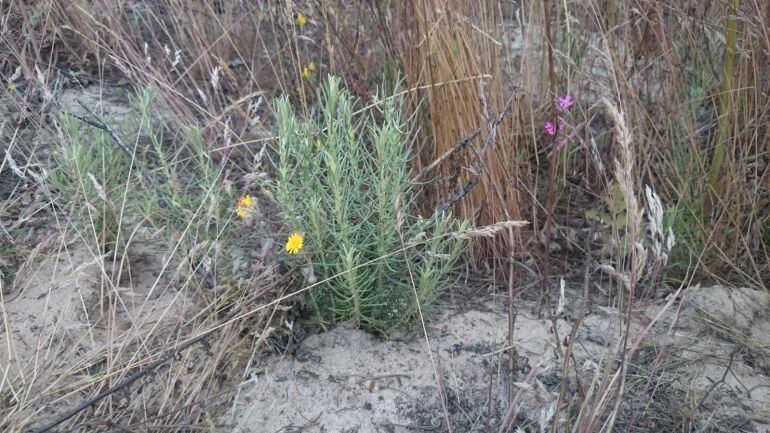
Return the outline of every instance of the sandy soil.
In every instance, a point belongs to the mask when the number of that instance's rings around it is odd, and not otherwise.
[[[513,371],[509,371],[506,347],[507,315],[502,298],[463,307],[446,305],[426,323],[427,334],[398,335],[386,340],[344,325],[309,336],[289,350],[272,351],[253,359],[228,409],[217,422],[228,432],[386,432],[449,431],[495,431],[505,415],[511,395],[522,393],[512,431],[538,432],[550,425],[562,376],[561,342],[570,334],[581,301],[577,290],[567,291],[567,308],[556,321],[558,339],[553,336],[551,321],[537,316],[537,305],[520,302],[514,341],[517,353]],[[656,381],[647,388],[630,380],[620,422],[637,423],[657,420],[646,431],[672,431],[688,407],[698,407],[693,422],[705,431],[769,432],[770,426],[770,305],[767,293],[744,288],[696,287],[683,291],[682,302],[665,311],[631,363],[642,378],[654,370]],[[98,258],[86,250],[69,249],[20,271],[14,290],[3,298],[0,334],[0,365],[8,384],[21,377],[45,384],[47,375],[68,363],[78,363],[114,343],[99,322],[105,320],[100,308],[115,311],[116,324],[110,327],[133,335],[157,326],[173,326],[173,319],[184,306],[185,295],[170,288],[160,253],[135,247],[120,287],[104,287],[100,277],[116,264],[108,258]],[[617,346],[622,314],[614,309],[591,304],[577,331],[574,353],[579,379],[585,387],[596,369],[612,360]],[[663,308],[664,299],[635,312],[631,336],[637,335]],[[113,304],[100,307],[97,301],[104,290],[112,293]],[[570,381],[570,391],[576,393],[578,384]],[[656,364],[655,359],[660,352],[666,355]]]
[[[533,315],[534,305],[522,305],[516,324],[515,343],[519,355],[513,375],[507,374],[507,356],[498,350],[505,345],[507,322],[505,311],[500,303],[490,303],[468,311],[448,311],[428,322],[427,337],[399,338],[383,341],[356,329],[341,327],[306,338],[292,355],[273,355],[256,362],[228,418],[238,432],[387,432],[446,431],[447,419],[455,431],[497,431],[488,427],[499,425],[508,401],[508,381],[512,381],[514,393],[523,392],[524,398],[515,425],[523,431],[539,431],[549,420],[558,396],[562,362],[558,357],[550,322]],[[703,431],[719,431],[741,418],[739,431],[770,432],[770,372],[767,355],[770,345],[767,293],[750,290],[713,287],[687,290],[675,332],[668,339],[666,335],[677,314],[675,309],[665,313],[642,354],[665,348],[669,356],[658,371],[663,382],[672,382],[670,389],[655,398],[668,405],[667,398],[689,397],[701,405]],[[578,330],[574,353],[582,376],[590,377],[597,365],[604,363],[615,349],[619,313],[611,309],[594,307]],[[659,304],[638,313],[633,327],[637,333],[662,308]],[[568,335],[573,324],[569,315],[556,321],[560,338]],[[667,431],[666,419],[675,417],[671,406],[671,417],[661,416],[655,431]],[[641,423],[662,408],[651,403],[651,411],[636,417]],[[534,369],[534,377],[525,378]]]
[[[57,253],[38,260],[29,260],[19,271],[14,284],[4,296],[0,308],[3,320],[0,330],[0,368],[7,387],[14,383],[47,384],[49,380],[54,382],[56,369],[68,369],[87,364],[100,357],[107,346],[116,347],[125,339],[145,335],[149,329],[160,326],[173,327],[186,299],[183,293],[172,288],[174,268],[168,265],[161,252],[149,247],[148,238],[137,234],[137,242],[129,248],[129,257],[117,260],[98,256],[84,247],[61,248]]]

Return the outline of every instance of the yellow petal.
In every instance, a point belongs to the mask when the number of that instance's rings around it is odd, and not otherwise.
[[[237,203],[236,214],[241,217],[244,217],[248,215],[250,210],[255,210],[252,198],[248,195],[246,195],[238,199]]]
[[[298,13],[296,17],[295,22],[298,26],[302,28],[303,27],[307,24],[307,18],[304,14],[300,13]]]
[[[296,254],[302,249],[303,245],[303,236],[299,233],[292,233],[289,237],[286,243],[285,250],[286,248],[287,253],[292,254]]]

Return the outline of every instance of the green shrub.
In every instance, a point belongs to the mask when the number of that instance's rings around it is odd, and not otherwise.
[[[200,128],[193,126],[185,126],[176,131],[170,132],[157,121],[162,116],[155,106],[155,99],[150,91],[144,91],[130,98],[133,114],[128,120],[128,127],[138,129],[131,134],[141,136],[146,143],[137,151],[140,168],[134,171],[145,189],[139,191],[137,202],[146,221],[156,229],[162,229],[167,232],[169,228],[183,230],[194,220],[196,240],[215,240],[229,237],[230,225],[233,215],[234,194],[224,187],[224,164],[215,163],[210,159],[205,139]],[[144,175],[143,170],[149,171],[149,175]]]
[[[681,284],[697,263],[699,252],[704,251],[705,216],[701,212],[702,207],[701,203],[687,203],[681,199],[679,203],[666,211],[664,218],[664,226],[671,226],[677,237],[677,241],[670,252],[667,266],[665,270],[665,280],[672,285]]]
[[[330,77],[318,92],[319,114],[307,122],[297,120],[286,98],[276,100],[275,107],[279,130],[275,181],[270,193],[279,206],[288,229],[303,234],[305,246],[300,254],[309,264],[305,273],[310,283],[317,280],[319,284],[307,292],[306,301],[322,323],[349,321],[363,328],[385,333],[396,327],[409,325],[419,317],[420,310],[430,306],[437,298],[464,245],[464,241],[451,236],[452,231],[466,226],[445,215],[436,215],[427,222],[414,214],[415,187],[410,180],[408,144],[406,140],[407,125],[402,116],[396,96],[383,99],[375,98],[376,111],[356,122],[353,116],[354,99],[340,87],[339,79]]]
[[[131,111],[124,117],[99,119],[111,127],[129,148],[128,152],[121,149],[110,134],[68,115],[62,115],[59,119],[61,141],[54,155],[55,165],[48,178],[54,203],[71,211],[70,217],[84,241],[96,244],[102,254],[121,255],[135,225],[147,226],[171,239],[174,233],[188,233],[192,241],[209,241],[226,239],[229,235],[233,212],[234,195],[222,186],[223,166],[212,162],[207,155],[204,139],[199,129],[190,126],[171,133],[161,122],[162,116],[150,91],[144,90],[128,96]]]
[[[115,254],[117,247],[120,216],[120,199],[126,191],[132,189],[125,184],[131,178],[130,174],[131,158],[118,150],[107,133],[83,124],[78,120],[68,116],[61,116],[60,120],[63,141],[54,153],[54,168],[48,178],[48,184],[56,194],[56,201],[63,206],[71,206],[75,226],[85,241],[94,241],[99,247],[99,254]]]

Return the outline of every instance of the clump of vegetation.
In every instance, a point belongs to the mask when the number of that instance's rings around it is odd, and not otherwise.
[[[64,116],[61,120],[62,141],[54,154],[55,167],[48,178],[49,185],[55,193],[59,204],[72,207],[71,218],[80,237],[89,244],[94,241],[99,247],[100,254],[116,254],[117,242],[124,241],[119,238],[122,196],[131,189],[131,157],[118,150],[107,132],[94,129],[72,117]]]
[[[406,140],[407,127],[396,96],[375,100],[376,112],[360,121],[353,118],[354,98],[341,88],[339,78],[329,78],[318,93],[320,108],[317,118],[303,122],[297,119],[288,100],[282,97],[275,104],[279,132],[276,177],[271,194],[280,206],[287,228],[293,232],[303,234],[304,242],[299,244],[295,233],[286,251],[296,254],[303,245],[301,260],[305,262],[308,283],[318,285],[307,292],[307,302],[323,323],[350,321],[365,328],[386,333],[394,327],[415,322],[424,309],[436,300],[463,247],[464,241],[452,236],[451,232],[466,226],[447,215],[437,214],[430,220],[422,220],[412,211],[417,194],[409,174],[410,153]]]
[[[536,289],[554,319],[569,311],[576,261],[585,260],[583,310],[597,285],[608,306],[623,306],[626,326],[618,333],[627,344],[611,354],[581,397],[573,399],[569,364],[583,314],[578,314],[566,352],[560,400],[550,419],[568,421],[575,431],[620,430],[624,410],[634,409],[629,427],[658,431],[632,422],[649,418],[654,381],[635,382],[642,338],[630,327],[639,303],[703,279],[765,287],[770,279],[770,154],[768,143],[770,48],[765,30],[770,20],[761,2],[638,2],[525,2],[438,0],[357,3],[301,0],[282,2],[193,1],[190,8],[171,0],[139,2],[11,0],[1,9],[0,76],[0,172],[16,172],[10,199],[0,190],[0,311],[14,303],[16,280],[49,254],[64,255],[74,237],[98,264],[122,262],[140,229],[164,255],[164,265],[152,284],[153,297],[165,276],[185,307],[171,331],[163,320],[142,317],[128,328],[114,318],[122,304],[156,299],[135,294],[118,273],[102,272],[100,302],[112,297],[101,318],[71,327],[74,338],[59,343],[78,352],[66,359],[51,348],[57,334],[41,328],[34,358],[19,358],[21,375],[5,371],[0,386],[0,431],[23,432],[72,398],[99,395],[133,371],[146,369],[183,341],[210,341],[204,351],[186,350],[168,362],[168,374],[149,375],[122,390],[142,398],[105,398],[66,422],[63,430],[106,428],[173,430],[212,429],[211,397],[252,375],[253,361],[279,327],[293,327],[295,317],[278,317],[300,293],[323,326],[343,321],[386,334],[395,327],[416,323],[442,292],[467,238],[466,223],[430,211],[447,203],[456,217],[488,229],[467,254],[468,281],[489,280],[490,291],[508,290],[508,368],[517,364],[514,337],[517,301]],[[68,116],[64,93],[98,87],[105,95],[125,85],[153,90],[133,97],[133,113],[120,119],[84,115],[92,124]],[[270,175],[257,167],[275,142],[275,177],[269,182],[282,226],[266,230],[259,195],[250,188]],[[404,109],[396,97],[372,97],[377,81],[405,76]],[[304,277],[302,289],[276,297],[276,288],[297,274],[277,265],[283,260]],[[690,428],[705,411],[703,400],[669,425]],[[85,355],[73,341],[98,340],[101,333],[111,338]],[[53,166],[36,146],[57,136]],[[656,342],[651,380],[669,353]],[[357,100],[377,109],[362,116],[352,110]],[[565,341],[554,325],[554,346],[561,353]],[[531,220],[531,229],[504,223]],[[510,422],[516,418],[516,400],[510,400]],[[666,296],[666,309],[684,297]],[[637,394],[646,408],[637,411]],[[110,424],[89,424],[103,417]]]
[[[54,155],[55,165],[48,178],[57,205],[73,207],[71,217],[80,238],[87,243],[97,245],[100,253],[117,257],[125,253],[125,248],[134,226],[146,226],[170,239],[174,232],[185,231],[194,220],[196,237],[201,241],[221,239],[228,233],[228,226],[233,217],[232,194],[221,183],[222,166],[213,165],[207,155],[203,138],[199,129],[191,127],[178,131],[171,138],[166,128],[157,121],[160,116],[156,109],[152,92],[143,91],[129,97],[132,112],[125,119],[98,118],[90,119],[110,130],[100,129],[72,116],[60,116],[61,142]],[[123,137],[133,137],[129,145]]]

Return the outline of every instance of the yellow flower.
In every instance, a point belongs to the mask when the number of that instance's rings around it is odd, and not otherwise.
[[[304,240],[302,234],[297,232],[293,232],[289,237],[286,243],[285,250],[286,248],[287,253],[292,254],[296,254],[302,249]]]
[[[302,71],[302,74],[305,79],[309,79],[311,74],[311,73],[315,72],[316,68],[316,67],[313,61],[309,65],[304,67]]]
[[[17,85],[15,83],[11,83],[8,85],[8,89],[11,91],[16,91],[17,89]]]
[[[295,19],[295,23],[301,28],[303,28],[307,23],[307,18],[304,14],[300,13],[298,13]]]
[[[246,195],[238,200],[237,205],[236,214],[241,217],[246,217],[249,213],[251,211],[255,210],[254,204],[250,195]]]

